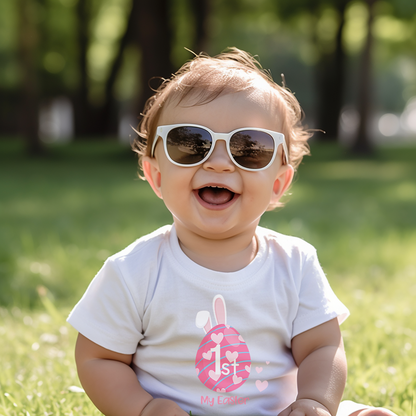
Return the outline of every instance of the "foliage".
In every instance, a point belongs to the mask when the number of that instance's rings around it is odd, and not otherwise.
[[[208,1],[210,5],[205,42],[207,52],[215,54],[229,46],[237,46],[259,55],[266,67],[271,69],[276,79],[284,72],[291,88],[297,92],[307,113],[313,115],[314,104],[319,97],[314,89],[314,75],[312,69],[319,71],[320,54],[334,51],[337,28],[340,20],[339,3],[348,3],[343,43],[350,59],[349,68],[354,68],[353,64],[363,45],[366,31],[366,14],[365,1],[303,0],[275,2],[271,0],[251,1]],[[41,101],[64,95],[74,100],[75,116],[77,119],[76,102],[77,94],[86,93],[88,103],[95,108],[108,99],[106,90],[132,5],[130,0],[43,0],[20,0],[31,7],[37,45],[35,62]],[[378,0],[374,34],[377,41],[375,60],[377,90],[381,90],[381,107],[391,111],[401,111],[407,100],[416,94],[414,74],[415,60],[415,2],[411,0]],[[17,112],[22,84],[22,69],[20,45],[24,30],[20,28],[19,1],[5,0],[0,3],[0,86],[2,93],[0,100],[1,114],[8,114],[1,119],[5,128],[17,130],[17,123],[9,120]],[[122,50],[122,64],[117,72],[116,81],[112,87],[111,96],[117,105],[115,110],[125,110],[147,86],[139,83],[141,50],[130,46]],[[195,48],[195,21],[190,0],[169,0],[169,7],[173,32],[171,58],[177,68],[190,56],[183,48]],[[87,17],[83,23],[80,11],[80,3],[85,4]],[[81,65],[82,48],[86,48],[86,66]],[[84,75],[86,79],[86,91],[82,92]],[[85,31],[85,39],[81,41],[80,31]],[[396,89],[388,89],[393,80]],[[349,71],[349,78],[354,81],[353,72]],[[346,101],[351,101],[354,97],[347,96]]]
[[[0,182],[1,255],[0,260],[0,332],[0,414],[13,416],[46,414],[63,415],[88,415],[99,414],[79,389],[73,357],[74,332],[65,322],[65,318],[107,256],[123,248],[137,237],[171,221],[170,215],[147,184],[137,179],[135,159],[127,156],[125,147],[104,142],[99,145],[74,145],[50,148],[50,158],[39,161],[23,158],[16,143],[0,143],[0,177],[7,179]],[[337,147],[312,146],[313,157],[306,159],[286,200],[287,206],[279,211],[265,214],[262,224],[276,230],[304,238],[316,246],[321,262],[336,293],[350,309],[351,317],[342,325],[349,365],[349,379],[344,398],[393,409],[401,416],[413,416],[416,364],[416,325],[413,300],[416,293],[416,269],[414,261],[414,249],[416,242],[416,184],[415,148],[383,148],[374,160],[352,159]]]

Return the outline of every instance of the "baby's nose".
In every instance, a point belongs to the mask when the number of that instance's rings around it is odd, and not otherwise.
[[[231,172],[235,170],[235,166],[228,153],[225,141],[223,140],[217,140],[214,148],[212,153],[208,159],[203,165],[204,169],[216,171],[221,172]]]

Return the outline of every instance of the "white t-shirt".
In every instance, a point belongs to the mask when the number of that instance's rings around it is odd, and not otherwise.
[[[291,341],[294,336],[337,317],[341,323],[349,314],[348,310],[333,293],[318,261],[315,249],[309,244],[297,238],[287,236],[259,227],[255,230],[259,248],[255,259],[242,270],[226,273],[209,270],[191,261],[180,248],[174,226],[166,226],[141,238],[124,250],[108,259],[68,318],[69,323],[84,336],[105,348],[119,353],[134,354],[133,367],[143,388],[155,397],[169,398],[194,415],[276,415],[295,400],[297,368],[291,354]]]

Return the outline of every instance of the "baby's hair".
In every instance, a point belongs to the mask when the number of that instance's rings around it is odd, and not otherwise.
[[[296,98],[285,86],[281,87],[274,82],[269,72],[263,69],[259,62],[248,53],[236,48],[230,48],[215,57],[211,57],[204,53],[197,55],[190,61],[186,63],[169,79],[164,80],[153,96],[147,100],[138,129],[138,135],[133,144],[133,150],[138,153],[140,167],[143,156],[149,156],[161,113],[168,105],[178,105],[183,102],[188,106],[203,105],[212,101],[222,94],[233,93],[260,88],[272,97],[272,102],[275,107],[276,117],[281,123],[282,132],[285,136],[289,154],[289,163],[296,169],[304,156],[309,154],[309,147],[307,141],[312,134],[301,124],[303,112]]]

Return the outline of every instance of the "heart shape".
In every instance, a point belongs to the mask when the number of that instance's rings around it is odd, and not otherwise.
[[[232,352],[230,351],[226,351],[226,358],[227,358],[229,362],[233,362],[237,360],[238,356],[239,355],[237,351]]]
[[[218,381],[219,377],[220,379],[221,373],[215,373],[215,371],[211,370],[209,372],[209,377],[215,381]]]
[[[218,392],[225,393],[226,391],[226,389],[224,388],[219,389],[221,388],[217,388],[216,391]]]
[[[240,335],[239,334],[238,339],[239,341],[243,343],[245,342],[242,336]]]
[[[215,334],[215,333],[211,335],[211,339],[214,343],[219,344],[222,342],[224,336],[223,333],[221,333]]]
[[[208,351],[203,353],[202,352],[202,357],[206,360],[210,360],[212,356],[212,351]]]
[[[263,371],[263,368],[261,367],[256,367],[257,374],[258,373],[259,373]]]
[[[195,368],[197,376],[198,375],[199,375],[200,370],[198,369],[200,368]]]
[[[251,372],[251,364],[250,366],[246,365],[245,368],[246,372],[249,373]]]
[[[266,361],[266,364],[269,365],[270,363],[270,361]]]
[[[268,382],[267,381],[263,381],[263,382],[259,380],[258,381],[257,379],[255,384],[257,388],[259,391],[260,392],[264,391],[268,386]]]
[[[235,375],[233,377],[233,383],[236,384],[240,384],[242,381],[243,380],[242,377],[237,377],[239,376]]]

